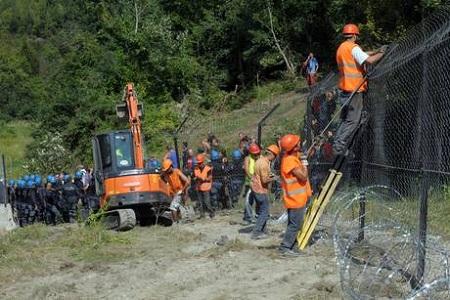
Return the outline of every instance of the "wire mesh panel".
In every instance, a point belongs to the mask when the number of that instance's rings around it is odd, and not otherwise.
[[[359,165],[359,171],[353,170],[353,175],[344,179],[345,186],[354,183],[364,186],[375,185],[385,186],[389,192],[359,190],[338,214],[335,224],[335,242],[344,293],[354,299],[379,298],[401,298],[433,296],[429,299],[448,299],[448,254],[441,239],[434,238],[446,233],[445,226],[436,224],[445,222],[442,214],[438,220],[433,214],[439,214],[439,207],[444,208],[448,197],[448,181],[450,177],[450,73],[450,12],[447,7],[410,31],[403,40],[392,46],[385,58],[371,70],[369,78],[369,89],[364,101],[369,118],[367,125],[352,150]]]
[[[450,172],[450,9],[446,7],[414,28],[401,40],[390,46],[385,57],[368,71],[369,90],[364,96],[364,109],[368,118],[357,134],[349,155],[339,190],[323,219],[328,220],[333,216],[334,238],[344,294],[352,299],[398,298],[431,299],[449,299],[449,283],[448,254],[442,236],[448,237],[449,228],[446,224],[448,203],[450,196],[449,182]],[[308,107],[304,131],[309,148],[310,178],[314,191],[318,190],[334,161],[332,149],[336,129],[339,125],[340,103],[333,103],[333,108],[324,104],[335,96],[338,75],[332,73],[313,88],[308,98]]]

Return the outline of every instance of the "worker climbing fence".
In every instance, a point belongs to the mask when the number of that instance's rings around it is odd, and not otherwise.
[[[444,8],[410,31],[405,37],[390,47],[385,58],[375,66],[368,77],[369,89],[364,101],[369,121],[362,126],[350,155],[338,193],[328,208],[328,215],[334,214],[334,239],[344,296],[354,299],[383,298],[450,299],[449,255],[446,249],[449,229],[446,212],[450,207],[450,37],[450,8]],[[335,125],[331,121],[330,132],[326,130],[317,118],[314,108],[315,102],[332,90],[337,78],[330,75],[327,81],[320,83],[311,94],[305,131],[310,145],[311,184],[320,183],[326,174],[320,165],[327,163],[326,156],[332,145]]]

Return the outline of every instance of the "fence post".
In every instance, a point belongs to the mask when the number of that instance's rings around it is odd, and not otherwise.
[[[419,226],[418,250],[417,274],[416,277],[419,282],[422,283],[425,269],[426,248],[427,232],[427,226],[428,204],[428,193],[430,186],[430,182],[427,175],[422,173],[421,183],[420,198],[419,224]]]
[[[2,182],[3,186],[2,193],[4,194],[2,195],[4,202],[5,207],[8,201],[7,196],[8,198],[7,189],[7,183],[6,168],[5,161],[5,157],[2,153],[1,160],[2,158],[2,165],[3,183]]]
[[[365,220],[366,208],[366,199],[365,192],[361,192],[360,194],[359,201],[359,218],[358,216],[360,228],[358,236],[358,242],[360,242],[363,240],[364,240]]]
[[[258,123],[257,134],[257,142],[261,147],[261,140],[262,130],[262,126],[263,124],[266,120],[280,105],[280,103],[278,103],[274,106],[273,106],[271,110],[264,116],[263,117]]]

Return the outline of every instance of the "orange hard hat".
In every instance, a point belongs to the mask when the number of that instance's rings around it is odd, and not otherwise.
[[[281,148],[286,151],[290,151],[296,147],[301,141],[300,135],[288,134],[281,138],[280,143]]]
[[[257,144],[253,143],[249,146],[249,148],[248,149],[250,153],[256,155],[260,154],[261,150],[259,146]]]
[[[280,150],[278,146],[274,144],[273,144],[269,146],[268,145],[267,150],[271,152],[276,156],[280,153]]]
[[[171,166],[172,168],[173,164],[171,160],[169,159],[164,159],[163,163],[162,164],[162,171],[167,171]]]
[[[353,24],[347,24],[343,27],[342,34],[345,35],[351,35],[356,34],[354,35],[359,35],[359,29],[357,25]]]
[[[203,154],[198,154],[196,157],[197,164],[202,164],[204,162],[205,158]]]

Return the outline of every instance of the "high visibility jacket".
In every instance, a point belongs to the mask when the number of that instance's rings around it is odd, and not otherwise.
[[[311,189],[308,180],[303,181],[299,181],[292,172],[294,169],[302,166],[300,159],[295,155],[286,155],[282,158],[281,165],[281,174],[284,206],[287,208],[301,208],[305,206],[308,198],[311,194]]]
[[[251,154],[250,156],[249,154],[247,162],[248,164],[247,169],[248,171],[246,175],[246,181],[245,179],[246,184],[250,184],[253,176],[255,172],[255,169],[256,159],[253,158]]]
[[[181,172],[179,169],[175,168],[174,168],[172,173],[167,175],[167,180],[171,190],[172,195],[173,194],[175,194],[183,190],[184,186],[181,179]]]
[[[202,170],[198,167],[195,168],[194,173],[195,177],[200,179],[201,180],[197,185],[197,190],[202,191],[210,191],[212,186],[212,180],[208,180],[209,174],[212,170],[210,166],[206,165]]]
[[[358,88],[364,80],[364,76],[365,72],[364,67],[359,65],[353,57],[352,54],[352,49],[358,45],[351,41],[344,41],[339,47],[336,54],[336,59],[339,71],[339,89],[348,92],[352,92]],[[367,81],[359,88],[358,92],[363,92],[367,90]]]

